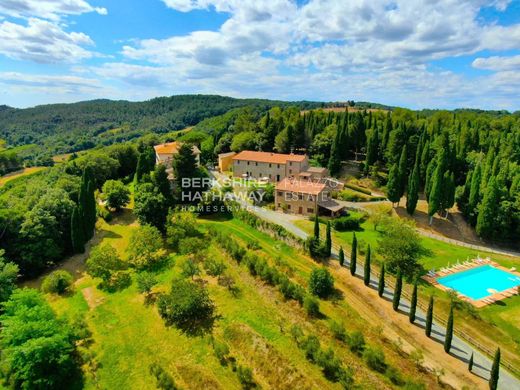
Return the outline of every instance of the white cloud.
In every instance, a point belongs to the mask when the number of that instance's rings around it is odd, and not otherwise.
[[[94,45],[90,37],[83,33],[72,32],[68,33],[63,30],[61,26],[52,22],[34,18],[29,18],[26,26],[5,21],[0,24],[0,53],[14,59],[27,60],[42,63],[73,62],[77,62],[83,59],[93,57],[93,53],[83,48],[85,46]]]
[[[107,15],[107,9],[100,7],[94,7],[84,0],[2,0],[0,3],[0,14],[21,18],[36,17],[53,20],[59,20],[61,16],[68,15],[77,15],[85,13],[96,12],[102,15]]]
[[[520,54],[515,56],[507,57],[494,56],[485,58],[476,58],[472,63],[473,68],[481,69],[497,71],[505,71],[520,70]]]

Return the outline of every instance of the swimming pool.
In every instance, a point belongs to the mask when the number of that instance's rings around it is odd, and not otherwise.
[[[437,282],[448,288],[452,289],[472,299],[478,300],[494,294],[488,291],[490,289],[496,290],[497,293],[520,285],[520,277],[513,274],[494,267],[490,265],[485,265],[480,267],[438,278]]]

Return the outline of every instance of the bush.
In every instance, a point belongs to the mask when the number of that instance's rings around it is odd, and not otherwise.
[[[333,220],[332,221],[332,226],[335,230],[340,231],[346,231],[359,230],[360,228],[360,223],[362,222],[362,218],[352,216],[348,215],[350,216],[345,216],[339,217]]]
[[[312,335],[309,335],[303,340],[301,344],[301,348],[305,353],[306,358],[310,361],[315,362],[317,359],[318,352],[320,351],[320,344],[319,340],[316,336]]]
[[[386,375],[390,380],[392,383],[398,386],[402,386],[404,383],[402,376],[399,371],[395,368],[391,366],[389,366],[386,371]]]
[[[157,280],[155,276],[152,274],[147,272],[143,272],[138,274],[136,278],[137,284],[137,288],[140,293],[148,295],[151,291],[153,287],[157,284]]]
[[[46,293],[63,294],[71,289],[73,281],[73,276],[68,272],[64,270],[57,270],[45,277],[42,283],[41,290]]]
[[[219,340],[213,340],[213,344],[214,352],[221,365],[227,365],[230,351],[228,346],[226,343],[218,341]]]
[[[128,250],[129,257],[128,260],[131,265],[138,269],[148,269],[153,268],[162,263],[167,257],[166,251],[163,247],[163,241],[161,233],[156,227],[149,225],[144,225],[135,230],[132,234]]]
[[[308,250],[310,256],[314,259],[324,259],[328,257],[328,249],[325,244],[324,242],[320,242],[317,238],[311,236],[307,238],[306,243],[305,245]]]
[[[314,268],[310,274],[309,283],[309,290],[312,294],[320,297],[325,298],[331,295],[334,290],[334,281],[333,277],[330,273],[326,268]]]
[[[348,343],[351,351],[355,353],[360,354],[362,353],[365,347],[365,342],[364,337],[362,333],[358,331],[354,331],[350,336],[348,340]]]
[[[362,187],[356,185],[351,183],[345,183],[344,186],[345,187],[362,193],[367,195],[371,195],[371,191],[369,189]]]
[[[347,341],[347,334],[344,326],[340,323],[333,320],[332,319],[329,323],[329,328],[333,334],[336,339],[344,342]]]
[[[308,295],[304,298],[304,300],[303,305],[306,312],[310,317],[319,317],[321,313],[320,312],[319,301],[313,297]]]
[[[112,214],[106,207],[99,205],[98,205],[96,209],[97,209],[97,216],[101,218],[107,222],[110,222],[112,219]]]
[[[214,320],[214,315],[215,305],[204,287],[190,281],[182,279],[174,281],[170,293],[161,295],[158,300],[158,309],[159,313],[164,320],[167,326],[173,325],[188,335],[197,335],[212,328]]]
[[[178,389],[172,376],[168,373],[157,363],[150,364],[150,371],[151,375],[155,377],[157,382],[156,384],[158,389],[165,390],[176,390]]]
[[[378,348],[372,348],[368,347],[370,348],[366,348],[363,354],[363,357],[366,362],[368,367],[378,372],[384,373],[386,369],[386,365],[385,358],[384,354],[382,350]]]
[[[208,275],[212,276],[217,277],[223,274],[227,267],[226,266],[222,261],[219,261],[213,258],[207,258],[204,262],[204,267]]]
[[[248,367],[240,366],[240,364],[237,368],[237,374],[238,378],[244,389],[248,389],[256,387],[256,384],[253,378],[252,370]]]
[[[342,190],[338,195],[338,199],[345,201],[356,202],[360,202],[369,200],[368,196],[363,194],[359,194],[347,189],[346,190]]]

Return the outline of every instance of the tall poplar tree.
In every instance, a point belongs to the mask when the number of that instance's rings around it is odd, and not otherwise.
[[[404,195],[406,187],[408,175],[407,166],[407,145],[405,144],[401,152],[398,168],[399,185],[398,189],[399,191],[398,193],[400,198]]]
[[[433,181],[428,201],[428,214],[430,218],[429,223],[432,224],[434,214],[440,209],[442,197],[443,183],[443,178],[442,165],[438,164],[434,174]]]
[[[450,309],[446,330],[446,332],[444,344],[444,350],[447,354],[450,351],[453,337],[454,314],[453,311],[453,303],[452,301],[450,308]]]
[[[394,204],[399,203],[400,199],[399,180],[399,170],[397,164],[393,164],[389,172],[387,186],[387,192],[386,194],[388,199]]]
[[[345,259],[344,255],[344,251],[342,247],[340,247],[338,256],[339,260],[339,264],[342,266],[344,265],[344,261]]]
[[[499,375],[500,365],[501,353],[500,348],[498,348],[495,354],[491,370],[489,382],[489,386],[490,390],[497,390],[498,386]]]
[[[75,253],[83,253],[85,249],[84,246],[85,243],[84,228],[81,222],[79,206],[74,206],[71,217],[71,239],[73,251]]]
[[[419,170],[417,164],[413,170],[409,178],[406,203],[406,209],[409,215],[413,215],[416,208],[419,196]]]
[[[341,167],[341,147],[340,143],[341,133],[341,129],[337,128],[335,137],[332,144],[331,149],[330,156],[328,164],[328,168],[331,175],[333,176],[337,175],[340,171]]]
[[[478,235],[487,238],[494,238],[496,225],[494,222],[497,217],[499,209],[500,194],[495,177],[491,177],[488,183],[478,214],[476,226],[476,231]]]
[[[365,286],[369,286],[370,282],[371,264],[371,251],[370,244],[368,244],[367,248],[367,252],[364,265],[364,282]]]
[[[418,297],[418,293],[417,289],[418,285],[417,279],[415,279],[413,287],[412,295],[410,305],[409,319],[410,323],[414,323],[415,322],[416,314],[416,310]]]
[[[383,262],[381,269],[378,285],[378,293],[379,297],[383,297],[385,286],[385,265]]]
[[[319,218],[317,214],[316,213],[314,220],[314,237],[318,243],[320,240],[320,233]]]
[[[434,299],[433,296],[430,296],[429,303],[427,311],[425,329],[425,333],[427,337],[430,337],[432,328],[433,320]]]
[[[401,296],[402,290],[402,274],[400,268],[397,273],[396,283],[394,291],[393,300],[393,307],[394,311],[398,311]]]
[[[326,230],[326,239],[325,244],[327,256],[330,257],[332,250],[332,245],[331,230],[331,226],[330,221],[327,221]]]
[[[350,264],[350,272],[353,277],[356,274],[357,260],[357,240],[355,232],[354,231],[353,235]]]

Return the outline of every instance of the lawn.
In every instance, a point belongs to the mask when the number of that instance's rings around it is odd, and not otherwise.
[[[462,310],[458,312],[457,326],[473,338],[485,345],[495,348],[496,343],[501,346],[503,355],[509,360],[520,366],[520,328],[518,319],[520,318],[520,295],[477,310]],[[421,259],[421,263],[426,270],[433,269],[438,269],[460,261],[475,258],[478,254],[482,257],[488,257],[506,267],[519,266],[520,259],[506,256],[483,252],[478,252],[474,250],[454,245],[427,237],[420,237],[424,247],[430,251],[430,256]],[[360,226],[364,229],[355,233],[358,240],[358,247],[364,247],[370,243],[372,250],[372,258],[375,264],[379,264],[381,258],[377,253],[377,244],[380,237],[379,233],[374,230],[371,222],[365,222]],[[421,300],[426,304],[428,297],[432,294],[436,296],[436,305],[437,309],[446,319],[449,307],[449,296],[444,292],[424,282],[420,287]],[[353,232],[338,232],[333,230],[333,243],[342,246],[349,257]],[[313,232],[313,222],[306,220],[299,220],[294,223],[308,233]],[[325,231],[323,224],[321,231]]]
[[[45,167],[28,167],[30,168],[25,168],[21,170],[13,172],[10,173],[1,177],[0,178],[0,186],[4,185],[10,181],[18,178],[21,177],[30,175],[45,169],[48,169]]]
[[[58,313],[68,316],[79,313],[84,315],[93,335],[94,343],[92,349],[100,366],[94,375],[87,375],[86,388],[156,389],[155,382],[149,372],[150,364],[156,362],[173,375],[178,385],[184,388],[228,389],[241,387],[236,374],[228,367],[222,366],[214,354],[210,336],[188,337],[174,328],[165,327],[154,306],[145,304],[135,285],[117,293],[107,293],[96,288],[98,282],[85,275],[76,282],[74,294],[66,297],[47,296]],[[211,337],[226,342],[238,363],[253,368],[254,378],[262,388],[295,388],[304,389],[321,388],[340,389],[339,385],[327,381],[317,366],[308,361],[292,339],[290,332],[291,325],[297,323],[307,332],[317,335],[324,347],[332,345],[341,360],[355,371],[355,381],[363,388],[392,388],[390,381],[384,376],[368,369],[362,359],[352,354],[345,345],[333,339],[328,328],[327,319],[310,320],[296,302],[284,300],[275,289],[250,276],[245,267],[237,264],[212,243],[206,255],[223,260],[240,291],[235,297],[226,288],[216,284],[216,279],[203,274],[202,279],[217,307],[219,316]],[[201,220],[203,226],[217,223],[220,230],[244,243],[255,240],[259,245],[258,254],[268,256],[269,260],[285,270],[292,279],[304,285],[315,263],[300,252],[236,220],[222,221]],[[321,302],[322,311],[326,316],[347,323],[347,331],[362,330],[368,343],[382,346],[388,362],[399,369],[405,377],[426,383],[428,388],[437,387],[433,375],[421,372],[409,359],[399,354],[391,344],[382,342],[376,324],[369,324],[344,300]],[[120,254],[124,254],[134,225],[134,221],[118,219],[115,223],[99,225],[105,232],[103,241],[115,246]],[[173,263],[158,273],[159,284],[154,291],[168,291],[172,278],[179,275],[183,256],[175,255]]]

